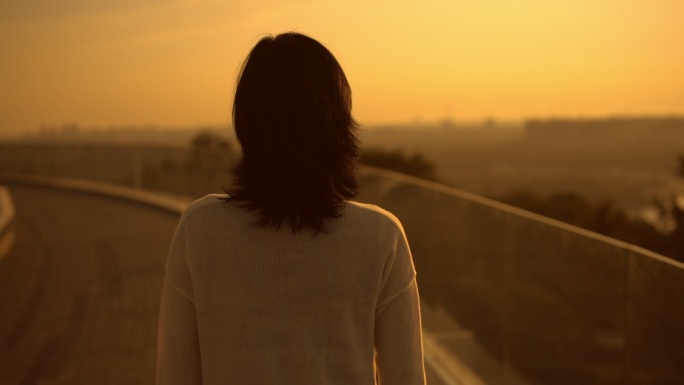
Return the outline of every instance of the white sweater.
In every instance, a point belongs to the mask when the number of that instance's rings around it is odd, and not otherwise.
[[[376,384],[388,385],[425,384],[419,299],[414,266],[402,225],[394,215],[376,206],[352,202],[345,203],[342,217],[326,221],[327,233],[300,232],[295,234],[285,225],[278,231],[270,227],[254,227],[258,214],[219,199],[220,195],[209,195],[191,204],[182,215],[173,239],[166,267],[167,272],[161,302],[158,335],[156,383],[185,385],[316,384]]]

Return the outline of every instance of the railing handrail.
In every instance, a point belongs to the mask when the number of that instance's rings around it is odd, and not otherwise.
[[[566,231],[623,249],[627,250],[675,267],[684,270],[684,263],[629,243],[622,241],[573,225],[535,213],[479,195],[472,193],[450,186],[393,171],[369,166],[360,166],[362,172],[400,181],[404,183],[415,185],[427,189],[439,191],[459,198],[477,204],[537,222]]]

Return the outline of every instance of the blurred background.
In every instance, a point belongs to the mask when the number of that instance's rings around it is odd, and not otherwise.
[[[492,384],[684,384],[684,335],[678,326],[684,319],[684,78],[684,2],[673,0],[479,1],[232,1],[204,0],[42,1],[0,2],[0,180],[8,187],[0,215],[11,218],[0,232],[0,383],[149,383],[153,377],[156,315],[165,254],[178,214],[103,197],[114,194],[103,190],[96,194],[54,188],[56,178],[114,186],[185,202],[223,189],[241,152],[230,127],[232,95],[241,63],[253,45],[265,35],[297,30],[326,44],[343,66],[353,90],[353,113],[361,125],[363,177],[360,198],[395,211],[407,228],[424,294],[428,379],[435,383]],[[146,301],[133,301],[143,290]],[[91,325],[83,333],[75,325]]]

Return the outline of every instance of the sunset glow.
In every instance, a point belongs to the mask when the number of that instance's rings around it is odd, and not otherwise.
[[[50,2],[31,0],[0,3],[0,48],[4,54],[0,67],[0,131],[11,132],[74,122],[85,128],[131,125],[184,126],[227,123],[236,72],[248,51],[262,34],[292,30],[308,34],[330,47],[346,71],[353,90],[355,117],[364,124],[443,120],[524,119],[530,117],[664,114],[684,114],[684,2],[676,0],[472,1],[290,1],[140,0],[88,2],[81,0]]]

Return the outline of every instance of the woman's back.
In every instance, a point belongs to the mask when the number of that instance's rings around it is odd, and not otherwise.
[[[374,384],[374,351],[378,349],[378,366],[384,360],[392,369],[387,375],[401,378],[401,383],[421,383],[423,376],[419,309],[416,303],[415,270],[402,228],[394,216],[375,206],[347,202],[341,216],[326,223],[327,233],[300,232],[253,226],[256,212],[248,211],[213,194],[193,203],[181,219],[167,265],[169,290],[165,306],[176,308],[185,306],[187,311],[168,321],[186,324],[196,323],[196,335],[176,337],[172,343],[178,345],[174,350],[185,352],[163,366],[176,368],[163,383],[191,383],[200,376],[205,384],[259,383],[270,384]],[[375,326],[385,318],[386,325]],[[198,351],[202,360],[193,359]]]

